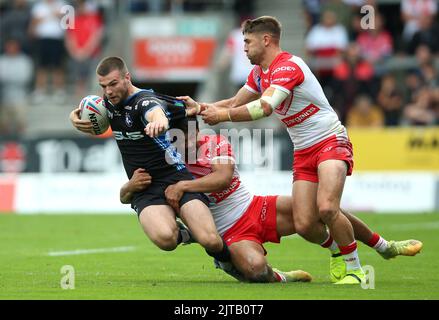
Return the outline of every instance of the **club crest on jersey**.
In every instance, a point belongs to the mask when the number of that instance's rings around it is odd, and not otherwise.
[[[133,123],[133,120],[132,120],[130,115],[127,112],[125,115],[125,122],[128,127],[132,127]]]

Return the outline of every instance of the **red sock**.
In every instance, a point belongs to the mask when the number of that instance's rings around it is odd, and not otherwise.
[[[376,233],[373,233],[373,234],[371,238],[367,243],[368,246],[373,247],[377,244],[380,238],[380,235]]]
[[[327,240],[321,244],[322,247],[327,248],[333,243],[333,238],[329,235]]]
[[[277,282],[285,282],[285,278],[284,278],[276,272],[274,270],[273,272],[276,278]]]
[[[342,255],[346,255],[351,253],[355,251],[357,248],[357,244],[355,240],[354,242],[353,242],[347,246],[341,246],[339,245],[340,252]]]

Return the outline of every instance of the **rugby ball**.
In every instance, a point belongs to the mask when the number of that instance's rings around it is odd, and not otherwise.
[[[110,124],[108,115],[107,110],[105,107],[103,99],[101,97],[94,95],[88,95],[81,100],[80,105],[80,120],[90,120],[93,126],[93,131],[94,135],[99,135],[105,133],[108,129]]]

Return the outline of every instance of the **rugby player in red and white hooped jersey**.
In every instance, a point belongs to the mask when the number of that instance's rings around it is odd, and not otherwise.
[[[357,284],[365,281],[365,275],[361,267],[352,226],[348,219],[340,212],[340,202],[346,177],[352,173],[353,163],[353,151],[346,130],[339,120],[337,115],[330,105],[318,81],[304,61],[299,57],[283,51],[280,47],[281,25],[275,17],[264,16],[253,20],[247,20],[243,25],[245,51],[251,63],[255,66],[249,76],[246,84],[234,97],[209,104],[198,104],[188,97],[179,97],[186,101],[188,107],[195,107],[200,110],[204,121],[211,125],[227,121],[239,122],[257,120],[269,116],[274,112],[281,122],[285,125],[294,145],[293,184],[293,202],[294,220],[296,231],[307,240],[326,246],[337,244],[346,266],[346,273],[342,274],[337,284]],[[326,224],[332,237],[325,239],[321,238],[322,232],[314,227],[320,218]]]

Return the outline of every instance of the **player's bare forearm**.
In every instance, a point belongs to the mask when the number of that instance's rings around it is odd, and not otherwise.
[[[147,126],[145,128],[145,133],[151,137],[156,137],[158,136],[167,130],[168,130],[169,126],[169,121],[164,112],[161,108],[156,108],[150,112],[147,113],[146,119],[148,122]]]
[[[120,192],[120,202],[124,204],[130,204],[132,199],[133,193],[130,191],[129,182],[127,182],[121,187]]]
[[[228,99],[221,100],[214,103],[212,105],[219,108],[235,108],[257,99],[261,96],[260,95],[253,93],[246,89],[247,88],[242,87],[237,93],[235,96]]]
[[[252,100],[244,104],[237,107],[226,109],[218,108],[211,104],[201,104],[203,111],[201,113],[205,122],[210,125],[214,125],[223,122],[229,121],[236,122],[251,121],[270,116],[275,108],[276,108],[288,97],[288,93],[275,87],[270,87],[265,90],[261,98],[254,100]],[[247,91],[247,97],[256,97],[256,95],[244,88],[239,91],[244,93]]]
[[[223,108],[227,109],[235,107],[234,106],[234,97],[231,98],[222,100],[212,103],[212,105],[218,108]]]
[[[179,182],[183,191],[186,192],[204,192],[202,193],[219,192],[230,186],[230,182],[229,182],[218,174],[212,173],[211,176],[207,176],[194,180],[187,180]]]
[[[130,180],[123,185],[120,190],[120,202],[126,204],[131,203],[132,198],[135,192],[139,192],[146,189],[150,185],[152,181],[152,177],[147,173],[145,169],[141,168],[137,168],[134,172]]]
[[[240,106],[231,110],[229,110],[229,114],[230,118],[233,122],[240,122],[249,121],[253,121],[253,119],[246,105],[241,105],[243,106]]]
[[[215,192],[219,192],[229,187],[232,181],[234,169],[234,163],[228,163],[226,164],[212,164],[213,172],[203,177],[193,180],[187,180],[179,182],[183,192],[201,192],[206,193]]]

